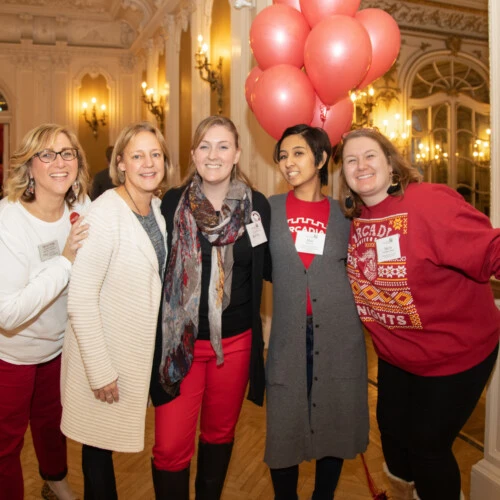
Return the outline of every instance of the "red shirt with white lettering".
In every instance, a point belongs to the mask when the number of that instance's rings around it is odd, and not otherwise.
[[[286,204],[286,212],[288,225],[295,244],[297,232],[301,231],[316,232],[326,234],[330,209],[330,204],[328,198],[315,202],[304,201],[296,198],[293,190],[288,193]],[[315,254],[298,252],[305,268],[308,269],[314,258]],[[309,291],[307,288],[307,315],[312,315],[312,306],[309,295]]]
[[[500,276],[500,229],[493,229],[488,218],[466,202],[461,195],[444,185],[421,183],[410,183],[403,196],[389,196],[377,205],[363,208],[360,217],[353,220],[348,250],[348,273],[359,315],[372,337],[376,351],[382,359],[409,372],[423,376],[446,376],[464,371],[483,361],[493,350],[499,340],[500,314],[495,305],[489,281],[491,275]]]

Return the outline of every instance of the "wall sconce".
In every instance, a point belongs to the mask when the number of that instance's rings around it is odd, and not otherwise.
[[[199,70],[199,72],[201,79],[209,83],[212,92],[217,92],[218,100],[217,99],[218,109],[218,115],[222,114],[223,98],[223,92],[222,69],[223,58],[219,57],[219,62],[216,69],[212,69],[211,63],[209,63],[207,55],[208,51],[208,45],[203,43],[203,39],[202,35],[198,35],[198,48],[195,54],[195,63],[196,61],[195,69]]]
[[[142,88],[142,98],[143,102],[147,105],[149,111],[155,116],[158,123],[160,129],[163,134],[164,126],[164,120],[165,114],[164,110],[165,102],[165,97],[161,94],[158,103],[155,97],[155,92],[153,88],[148,88],[146,82],[142,82],[141,86]]]
[[[90,118],[87,113],[88,105],[86,101],[82,103],[83,112],[82,114],[86,122],[90,127],[95,138],[97,139],[98,133],[99,123],[102,127],[106,125],[106,112],[105,114],[106,107],[103,103],[100,107],[102,115],[98,116],[97,111],[97,99],[93,96],[91,100],[92,105]]]
[[[354,123],[356,128],[371,127],[373,126],[373,109],[377,104],[375,97],[375,89],[371,86],[367,89],[360,91],[350,91],[350,97],[355,107],[355,118]],[[357,113],[359,109],[360,114]]]

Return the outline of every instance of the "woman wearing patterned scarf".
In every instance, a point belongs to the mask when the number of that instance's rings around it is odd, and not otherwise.
[[[270,220],[269,204],[262,194],[251,189],[249,181],[238,167],[240,153],[238,132],[230,119],[219,116],[211,116],[201,122],[196,130],[191,151],[191,171],[183,185],[167,192],[162,202],[162,211],[167,223],[169,256],[165,278],[162,310],[160,314],[151,389],[156,425],[153,453],[153,478],[157,498],[189,499],[189,465],[195,450],[195,438],[198,415],[201,409],[196,485],[197,499],[219,499],[230,460],[236,426],[247,384],[250,379],[248,399],[261,406],[263,402],[264,382],[262,326],[260,316],[260,303],[264,271],[270,265],[267,242]]]

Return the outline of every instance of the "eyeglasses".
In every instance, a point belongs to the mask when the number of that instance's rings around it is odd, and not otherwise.
[[[67,148],[57,152],[49,149],[46,149],[34,155],[38,157],[42,162],[47,163],[54,162],[59,154],[63,160],[68,161],[75,159],[78,155],[78,149],[74,148]]]

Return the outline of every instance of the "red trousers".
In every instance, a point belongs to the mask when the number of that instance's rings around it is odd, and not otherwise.
[[[155,444],[153,448],[154,464],[157,470],[179,471],[188,467],[195,450],[195,439],[197,422],[201,407],[200,426],[200,441],[211,444],[219,444],[233,442],[235,429],[243,401],[248,380],[251,344],[251,329],[241,334],[222,340],[224,363],[217,366],[214,351],[209,340],[197,340],[194,349],[194,359],[190,370],[181,384],[179,396],[171,402],[155,408]]]
[[[30,424],[33,442],[39,465],[40,474],[44,479],[55,480],[62,480],[67,472],[66,438],[60,431],[61,415],[62,411],[60,397],[60,377],[61,355],[48,362],[36,365],[16,365],[0,360],[0,500],[23,500],[24,488],[20,457],[28,424]]]

